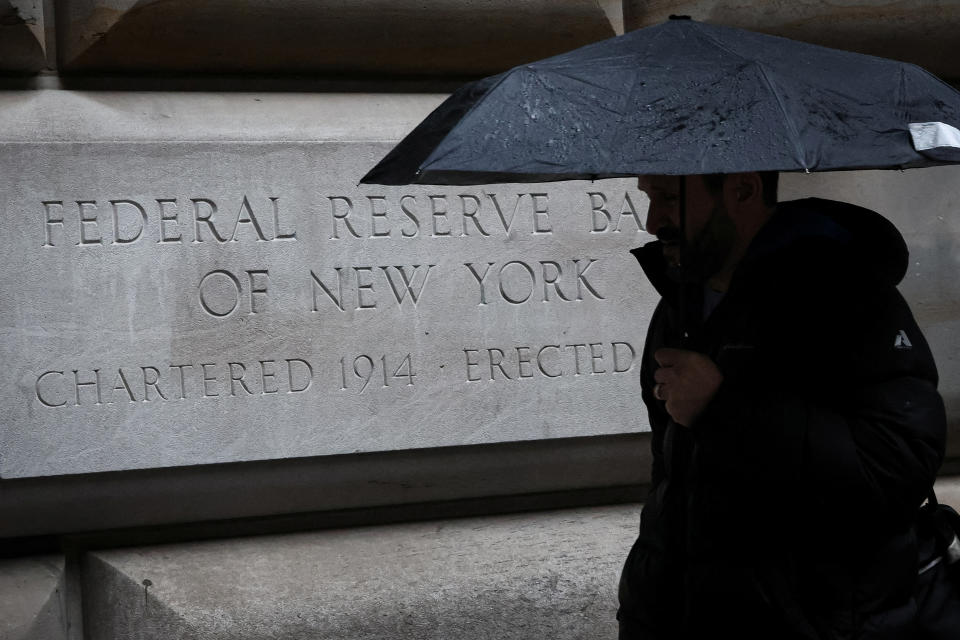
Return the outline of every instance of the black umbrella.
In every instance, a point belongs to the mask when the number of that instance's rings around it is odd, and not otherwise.
[[[915,65],[684,19],[674,19],[660,25],[638,30],[468,84],[447,99],[360,181],[373,184],[479,184],[501,182],[534,182],[650,175],[683,175],[767,170],[790,171],[921,167],[960,161],[960,93]]]
[[[675,17],[667,22],[590,45],[465,85],[438,107],[360,181],[369,184],[476,184],[610,178],[643,175],[678,175],[770,171],[816,171],[850,169],[908,168],[960,163],[960,93],[918,66]],[[685,243],[685,181],[680,177],[680,243]],[[685,327],[685,294],[679,297],[680,327]]]

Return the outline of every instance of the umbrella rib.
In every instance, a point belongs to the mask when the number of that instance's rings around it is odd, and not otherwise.
[[[777,105],[783,117],[787,127],[789,135],[794,145],[800,164],[808,174],[811,168],[807,165],[803,146],[800,140],[800,136],[793,120],[788,113],[781,97],[771,81],[763,64],[758,61],[751,62],[759,69],[760,74],[768,89],[776,99]]]
[[[725,45],[711,34],[703,29],[700,23],[691,20],[691,24],[696,27],[698,33],[706,39],[712,44],[718,48],[742,60],[748,61],[752,61],[751,59],[739,53]]]
[[[757,60],[749,58],[728,47],[701,27],[699,23],[694,23],[698,33],[716,47],[748,63],[754,64],[759,70],[762,78],[768,89],[776,99],[777,105],[787,126],[788,132],[797,154],[800,165],[809,173],[810,169],[807,165],[803,146],[800,140],[800,136],[795,124],[788,113],[781,97],[771,81],[763,64]]]

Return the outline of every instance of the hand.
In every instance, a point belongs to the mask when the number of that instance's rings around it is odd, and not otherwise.
[[[657,383],[654,389],[654,397],[665,402],[666,411],[676,423],[687,427],[691,426],[713,398],[723,380],[723,376],[716,364],[707,356],[697,352],[670,348],[661,348],[655,352],[654,358],[661,367],[655,371],[654,378]]]

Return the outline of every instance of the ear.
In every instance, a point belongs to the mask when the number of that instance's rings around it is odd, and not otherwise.
[[[727,178],[724,185],[724,195],[727,202],[728,206],[741,206],[754,204],[763,200],[762,187],[762,181],[758,172],[747,172],[743,173],[730,174]]]

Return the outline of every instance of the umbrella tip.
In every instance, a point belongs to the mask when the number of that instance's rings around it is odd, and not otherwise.
[[[691,16],[689,15],[682,15],[672,14],[669,16],[669,20],[692,20]]]

